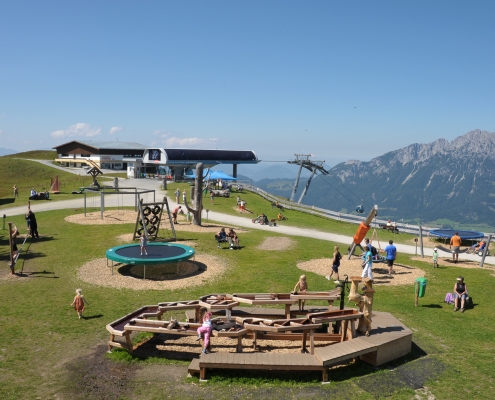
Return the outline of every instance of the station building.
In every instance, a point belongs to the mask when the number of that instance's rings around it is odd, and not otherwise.
[[[151,176],[170,176],[175,180],[181,180],[195,170],[197,163],[201,162],[207,168],[222,164],[232,164],[231,176],[237,177],[237,164],[255,164],[259,161],[254,151],[246,150],[223,150],[179,149],[149,148],[141,144],[112,141],[72,141],[55,147],[58,155],[55,161],[66,167],[82,168],[88,165],[87,160],[94,162],[102,169],[110,169],[126,171],[129,178],[137,178]]]
[[[59,162],[62,166],[80,168],[89,164],[85,161],[90,160],[97,164],[102,169],[127,170],[129,165],[133,165],[137,163],[141,164],[143,156],[146,146],[136,143],[130,143],[114,141],[71,141],[53,148],[57,151],[58,156],[55,161]]]

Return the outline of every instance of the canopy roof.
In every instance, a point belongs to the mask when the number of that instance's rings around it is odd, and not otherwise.
[[[210,179],[213,180],[219,179],[224,180],[237,180],[237,178],[235,178],[227,174],[222,171],[205,171],[203,175],[203,179],[206,180]],[[185,176],[185,177],[194,179],[197,177],[196,176],[195,172],[191,171],[191,173],[186,175]]]
[[[232,180],[234,180],[238,179],[233,177],[229,175],[228,175],[222,171],[210,171],[209,178],[210,179]]]

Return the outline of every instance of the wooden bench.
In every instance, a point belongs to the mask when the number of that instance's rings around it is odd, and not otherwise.
[[[390,230],[393,233],[399,234],[399,230],[396,226],[392,225],[383,224],[379,224],[379,227],[386,230]]]
[[[205,380],[207,369],[236,369],[273,370],[292,370],[299,371],[314,370],[322,372],[322,382],[328,382],[328,369],[319,362],[316,357],[309,354],[285,353],[212,353],[208,354],[202,354],[197,363],[194,359],[189,368],[189,373],[197,372],[196,368],[199,368],[200,379]]]

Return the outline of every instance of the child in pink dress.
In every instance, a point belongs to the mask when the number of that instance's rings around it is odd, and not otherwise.
[[[89,304],[86,300],[82,294],[82,289],[77,289],[76,291],[76,295],[71,305],[71,307],[72,305],[78,314],[79,319],[83,318],[82,317],[82,314],[85,308],[85,304],[89,306]]]
[[[209,347],[209,343],[212,329],[212,324],[211,320],[212,312],[208,311],[206,307],[200,307],[200,319],[202,322],[202,326],[197,329],[198,334],[197,341],[201,340],[203,333],[204,335],[204,344],[202,352],[203,354],[207,354],[207,348]]]

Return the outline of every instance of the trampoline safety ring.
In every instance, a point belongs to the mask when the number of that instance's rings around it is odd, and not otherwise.
[[[139,244],[130,244],[122,245],[111,248],[106,251],[107,265],[108,267],[108,260],[111,260],[112,274],[113,275],[114,262],[129,265],[143,265],[144,269],[144,274],[143,279],[146,278],[146,265],[163,264],[177,262],[177,276],[179,273],[178,269],[180,261],[187,260],[194,256],[195,251],[192,247],[175,243],[148,243],[147,248],[148,255],[141,255]]]

